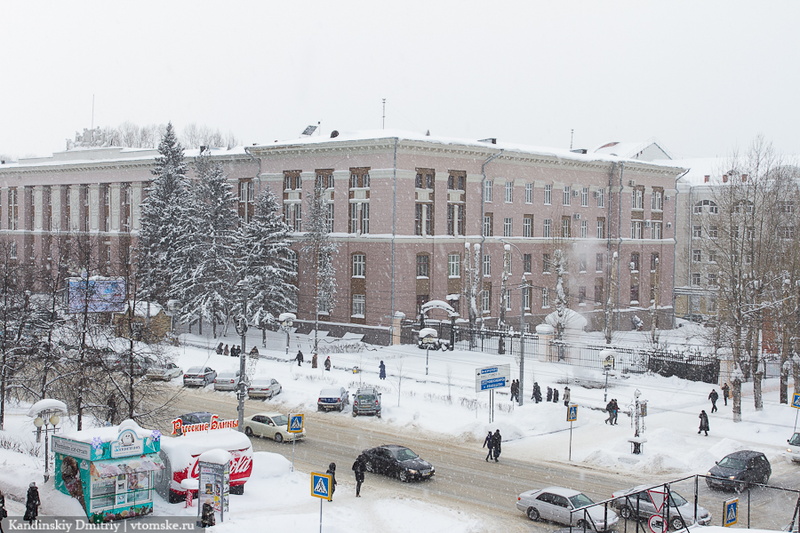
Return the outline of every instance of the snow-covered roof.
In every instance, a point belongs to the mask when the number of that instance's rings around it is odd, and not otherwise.
[[[146,318],[148,316],[153,317],[157,315],[162,311],[167,311],[159,304],[154,302],[136,301],[134,308],[134,316],[142,318]],[[129,301],[128,305],[129,307],[134,305],[134,301]]]
[[[631,159],[652,162],[656,160],[671,160],[672,156],[661,146],[656,141],[652,140],[632,142],[612,142],[606,143],[593,150],[592,153],[603,154],[618,157],[624,159]]]
[[[138,425],[135,421],[129,419],[122,422],[117,426],[107,426],[87,429],[65,433],[61,436],[80,442],[93,443],[94,439],[98,438],[105,442],[109,442],[117,439],[121,431],[128,429],[132,430],[141,440],[152,436],[153,430],[149,429],[145,429]]]
[[[192,433],[177,437],[161,436],[161,449],[169,458],[172,465],[188,465],[193,457],[214,449],[231,450],[239,450],[250,449],[252,445],[249,438],[239,431],[227,429],[214,430]]]

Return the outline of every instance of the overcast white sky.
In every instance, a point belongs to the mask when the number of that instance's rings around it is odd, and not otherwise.
[[[297,137],[308,124],[320,123],[323,132],[382,128],[382,98],[386,99],[385,127],[464,138],[497,137],[506,142],[567,148],[574,128],[574,148],[594,148],[605,142],[656,139],[676,157],[725,156],[748,145],[760,133],[782,153],[800,153],[798,89],[800,85],[800,1],[573,1],[503,0],[301,1],[39,1],[3,1],[0,38],[0,153],[6,156],[45,155],[65,148],[65,139],[91,126],[94,94],[94,126],[117,126],[126,120],[141,125],[172,122],[179,132],[190,122],[232,133],[245,145]]]

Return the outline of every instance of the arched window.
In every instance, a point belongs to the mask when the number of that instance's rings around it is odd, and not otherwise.
[[[702,214],[703,212],[707,212],[713,214],[718,214],[718,206],[715,202],[706,199],[696,202],[693,209],[694,214]]]

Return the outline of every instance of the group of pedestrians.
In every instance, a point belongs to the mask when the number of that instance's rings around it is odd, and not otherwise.
[[[499,428],[493,434],[490,429],[484,441],[483,447],[488,448],[488,452],[485,461],[489,462],[492,458],[495,462],[498,462],[501,451],[501,443],[502,439]]]
[[[709,417],[705,410],[701,410],[699,417],[700,422],[699,425],[698,434],[702,433],[706,436],[708,436],[708,431],[710,430]],[[711,402],[711,412],[712,414],[718,411],[717,405],[716,404],[719,398],[719,393],[717,393],[716,389],[712,388],[712,391],[709,393],[708,398]],[[721,387],[724,404],[726,407],[730,394],[730,388],[728,383],[724,383],[722,387]]]
[[[240,345],[234,345],[229,347],[229,344],[223,344],[221,341],[216,348],[216,353],[219,355],[238,357],[241,355],[242,350]],[[259,355],[257,347],[253,346],[248,354],[252,355]]]
[[[611,399],[607,404],[605,409],[609,416],[605,420],[606,424],[614,425],[618,424],[619,405],[618,404],[617,399]]]
[[[559,403],[559,390],[554,387],[547,387],[546,400],[548,402]],[[534,400],[537,404],[543,401],[542,391],[538,382],[534,382],[532,391],[531,400]],[[563,399],[564,405],[568,405],[571,400],[570,390],[567,385],[564,390]],[[516,381],[517,391],[517,400],[519,397],[519,380],[513,380]],[[512,380],[512,396],[514,393],[514,384]]]
[[[301,366],[304,361],[304,353],[299,349],[294,359],[297,363],[298,366]],[[330,371],[332,366],[330,356],[327,356],[323,364],[326,371]],[[311,365],[312,363],[312,368],[317,368],[318,364],[318,357],[315,351],[312,354]]]
[[[362,485],[365,480],[365,474],[367,470],[367,458],[362,454],[360,454],[355,460],[351,468],[354,473],[356,483],[355,492],[356,497],[361,497],[360,493]],[[332,500],[334,494],[338,483],[336,479],[336,463],[331,461],[325,474],[329,475],[331,480],[329,488],[330,492],[330,500]]]

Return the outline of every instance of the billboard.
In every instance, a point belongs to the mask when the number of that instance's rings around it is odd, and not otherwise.
[[[126,286],[123,278],[93,277],[89,278],[71,278],[67,279],[68,299],[68,313],[76,313],[123,312],[126,308]]]

